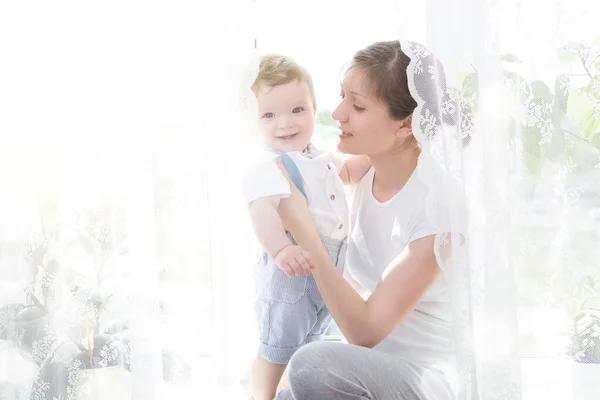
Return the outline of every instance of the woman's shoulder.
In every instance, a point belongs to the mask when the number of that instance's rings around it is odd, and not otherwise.
[[[372,186],[374,172],[374,168],[372,166],[367,172],[358,182],[345,185],[346,192],[350,199],[354,199],[361,195],[368,190],[371,190]]]
[[[455,177],[449,172],[439,167],[439,164],[429,164],[418,165],[418,179],[420,187],[425,193],[425,199],[423,203],[423,207],[426,214],[431,223],[437,227],[440,231],[463,231],[465,228],[465,224],[467,212],[467,201],[464,188],[460,180]]]

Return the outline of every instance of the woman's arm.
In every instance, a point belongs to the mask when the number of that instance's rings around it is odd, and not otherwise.
[[[334,319],[349,342],[369,348],[375,346],[389,334],[414,308],[440,273],[433,250],[434,236],[429,236],[412,242],[405,249],[387,268],[380,282],[366,301],[362,298],[338,272],[321,243],[316,241],[310,232],[303,232],[303,228],[295,229],[290,226],[289,228],[297,241],[310,255],[312,263],[317,267],[312,272],[323,299]]]
[[[369,291],[356,281],[349,271],[349,269],[345,268],[342,276],[345,280],[352,287],[354,291],[356,291],[363,300],[366,300],[369,296],[370,295]]]
[[[292,195],[280,202],[279,211],[285,226],[292,234],[300,246],[310,253],[311,262],[317,267],[312,272],[324,301],[337,324],[346,338],[351,343],[372,348],[388,335],[414,308],[440,273],[434,254],[434,236],[429,236],[412,242],[390,263],[377,287],[366,301],[349,285],[339,273],[330,259],[320,239],[303,197],[297,189],[292,188]]]

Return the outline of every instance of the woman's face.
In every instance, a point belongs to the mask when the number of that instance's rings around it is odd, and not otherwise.
[[[337,108],[333,111],[332,116],[338,123],[341,132],[339,136],[338,150],[343,153],[358,155],[367,155],[372,156],[388,152],[401,145],[410,130],[410,123],[406,129],[404,120],[398,121],[390,118],[388,112],[388,106],[378,99],[371,89],[364,73],[359,68],[353,67],[346,73],[342,82],[341,101]]]

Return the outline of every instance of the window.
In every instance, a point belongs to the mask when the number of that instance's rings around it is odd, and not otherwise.
[[[291,56],[308,70],[314,82],[317,107],[315,134],[330,144],[337,138],[336,122],[331,118],[331,113],[339,102],[340,82],[342,68],[351,58],[354,52],[362,47],[379,40],[389,40],[398,38],[398,2],[391,0],[377,0],[370,2],[368,7],[353,6],[349,3],[341,0],[322,1],[310,0],[299,2],[294,2],[287,0],[256,0],[257,30],[257,49],[261,52],[278,52]],[[405,29],[412,29],[426,24],[418,24],[419,18],[410,18]]]

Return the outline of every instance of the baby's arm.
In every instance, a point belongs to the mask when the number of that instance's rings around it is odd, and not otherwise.
[[[361,155],[356,156],[352,156],[346,159],[341,170],[340,171],[339,175],[342,181],[345,185],[358,183],[371,168],[371,164],[367,156]]]
[[[280,200],[279,196],[271,196],[260,198],[250,203],[249,208],[251,218],[255,233],[261,245],[269,255],[283,271],[290,277],[297,276],[303,273],[308,275],[313,267],[310,263],[308,253],[303,250],[298,246],[292,245],[286,234],[280,217],[277,210]]]

